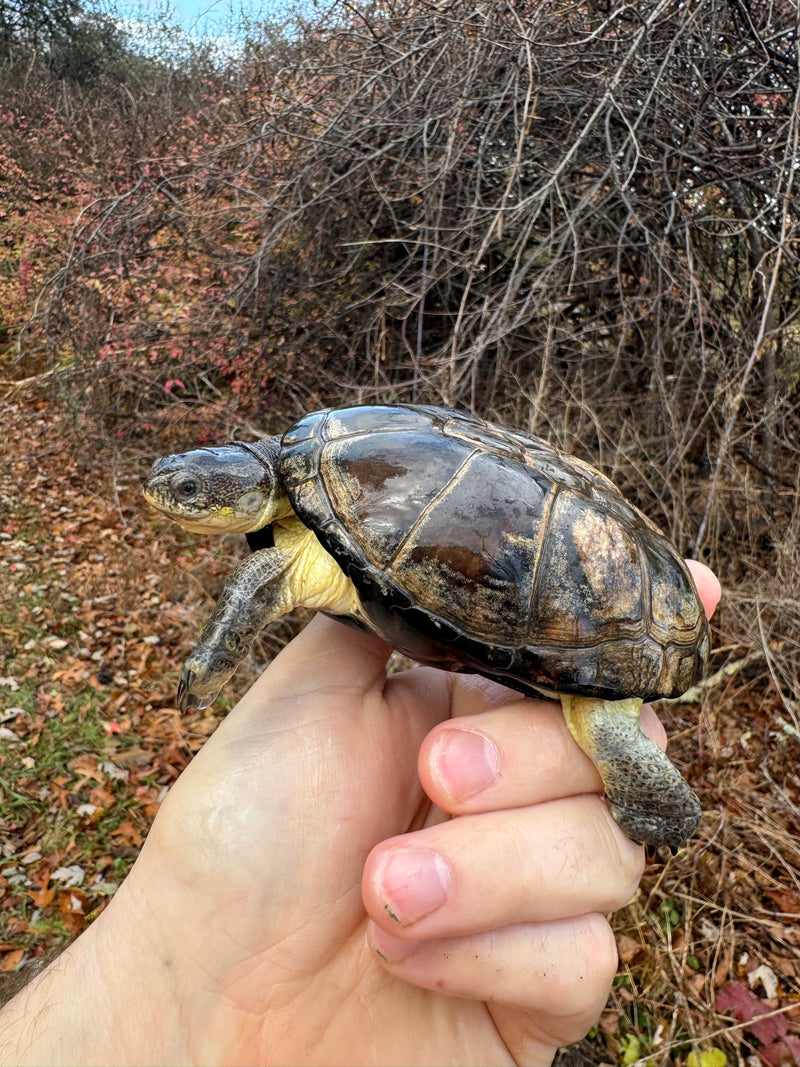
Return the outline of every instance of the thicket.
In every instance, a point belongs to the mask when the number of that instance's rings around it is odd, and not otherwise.
[[[82,5],[76,0],[0,0],[0,54],[5,59],[23,54],[31,55],[41,51],[45,53],[63,42],[75,38],[80,32],[78,28],[83,16]]]
[[[795,475],[800,344],[797,227],[798,101],[796,7],[788,0],[743,4],[736,0],[661,0],[637,6],[399,2],[334,6],[315,24],[257,42],[234,64],[173,72],[150,64],[149,84],[132,76],[55,99],[52,86],[27,83],[4,95],[6,152],[29,196],[71,210],[77,197],[85,202],[65,246],[19,260],[20,289],[49,276],[19,339],[22,372],[59,367],[72,405],[123,427],[134,427],[179,396],[187,404],[222,391],[239,413],[268,423],[341,398],[433,399],[467,406],[551,437],[601,462],[668,527],[684,549],[703,553],[735,581],[743,572],[729,548],[746,549],[748,578],[788,585],[799,526]],[[25,243],[24,194],[11,229]]]
[[[798,385],[800,381],[797,8],[790,0],[657,0],[635,5],[394,1],[368,4],[335,3],[321,18],[284,35],[264,33],[234,62],[168,68],[128,52],[124,75],[56,97],[51,86],[27,83],[4,93],[5,153],[20,179],[9,239],[25,245],[25,197],[53,200],[59,245],[18,259],[20,288],[41,286],[35,310],[21,325],[16,375],[55,369],[71,404],[125,433],[151,421],[163,406],[219,398],[264,427],[342,398],[437,400],[472,408],[553,438],[599,462],[664,523],[684,549],[705,555],[735,582],[744,573],[730,546],[746,551],[748,581],[791,583],[799,524],[796,487]],[[64,247],[65,217],[78,201],[83,205]]]
[[[57,369],[68,373],[58,381],[63,399],[73,395],[69,372],[78,369],[80,359],[71,365],[72,345],[47,335],[37,318],[40,295],[68,258],[74,228],[86,209],[124,193],[134,183],[144,160],[179,143],[177,133],[188,115],[196,122],[207,100],[223,95],[227,76],[209,42],[192,42],[166,23],[144,43],[131,35],[117,19],[104,11],[104,0],[90,0],[91,5],[55,3],[51,0],[0,0],[0,182],[4,194],[0,203],[0,352],[6,381]]]

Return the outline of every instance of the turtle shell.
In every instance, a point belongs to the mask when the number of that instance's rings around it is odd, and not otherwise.
[[[650,699],[681,695],[701,677],[709,651],[708,627],[694,584],[683,561],[663,534],[600,473],[537,438],[446,409],[420,406],[365,406],[311,413],[282,437],[281,476],[293,508],[355,584],[370,626],[396,648],[421,663],[486,675],[525,692],[551,691],[616,699],[632,695]]]

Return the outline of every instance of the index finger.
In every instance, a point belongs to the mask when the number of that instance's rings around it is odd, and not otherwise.
[[[710,568],[696,560],[686,559],[686,564],[692,576],[699,596],[703,604],[706,616],[710,619],[715,611],[721,597],[721,587],[718,579]]]

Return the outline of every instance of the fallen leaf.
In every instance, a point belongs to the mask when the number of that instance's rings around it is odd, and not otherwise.
[[[791,1067],[791,1065],[800,1065],[800,1039],[792,1035],[787,1035],[759,1049],[759,1055],[763,1063],[769,1067]]]
[[[25,949],[16,949],[6,954],[0,966],[0,972],[4,973],[8,973],[15,970],[18,965],[21,961],[25,953]]]
[[[65,888],[70,888],[81,885],[85,879],[85,872],[79,865],[75,864],[65,867],[59,867],[52,873],[51,879],[63,884]]]
[[[619,957],[622,962],[628,965],[632,965],[637,958],[644,954],[644,950],[640,941],[623,934],[619,934],[616,939]]]
[[[800,894],[789,890],[779,889],[765,889],[765,895],[776,904],[779,910],[783,913],[793,915],[800,915]]]
[[[763,989],[767,999],[773,999],[777,996],[778,984],[778,979],[773,970],[765,964],[762,964],[747,975],[749,985],[752,990],[759,983]]]
[[[116,829],[111,832],[110,836],[117,839],[119,844],[124,844],[129,846],[138,847],[143,843],[143,836],[140,830],[129,820],[124,820]]]
[[[724,1052],[716,1046],[699,1052],[693,1051],[687,1056],[686,1067],[726,1067],[727,1063],[727,1058]]]
[[[44,867],[40,875],[41,883],[38,889],[34,889],[28,890],[28,895],[36,907],[41,908],[47,907],[52,901],[55,894],[55,887],[50,886],[50,873],[48,868]]]
[[[768,1045],[787,1034],[789,1028],[784,1014],[769,1014],[773,1009],[771,1005],[758,997],[742,984],[737,982],[731,982],[720,990],[716,999],[716,1009],[721,1013],[731,1013],[740,1022],[749,1023],[748,1029],[763,1045]]]
[[[57,900],[59,909],[62,913],[82,915],[85,913],[86,897],[82,890],[75,888],[59,890]]]
[[[67,762],[68,769],[76,773],[95,780],[99,782],[103,780],[103,774],[99,767],[97,758],[88,754],[82,754]]]
[[[761,1013],[761,1002],[757,996],[741,983],[737,982],[730,982],[720,989],[716,998],[716,1010],[723,1014],[731,1014],[740,1022],[748,1022],[755,1016]]]

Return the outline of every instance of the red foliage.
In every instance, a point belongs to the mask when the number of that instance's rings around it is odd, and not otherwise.
[[[762,1044],[759,1053],[763,1063],[770,1067],[800,1064],[800,1038],[790,1033],[785,1014],[776,1009],[776,1005],[763,1001],[746,986],[738,982],[729,982],[717,993],[716,1008],[718,1012],[732,1015],[740,1022],[749,1024],[746,1029]]]

